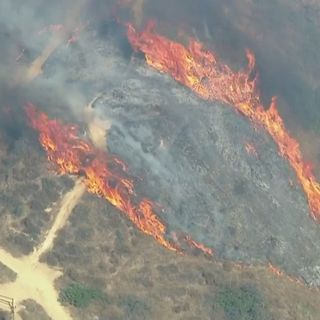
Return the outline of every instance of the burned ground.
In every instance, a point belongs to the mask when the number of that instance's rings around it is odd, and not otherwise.
[[[228,312],[219,298],[224,293],[240,292],[249,287],[261,297],[264,306],[259,312],[267,319],[317,319],[319,312],[319,292],[284,276],[278,278],[265,266],[270,262],[287,273],[303,279],[310,285],[319,285],[319,227],[310,219],[306,200],[293,172],[284,159],[279,156],[274,144],[261,128],[255,128],[228,106],[202,101],[167,77],[148,69],[139,55],[129,62],[131,52],[120,30],[114,40],[113,21],[107,33],[99,33],[93,23],[74,46],[63,46],[45,67],[44,76],[35,81],[30,90],[26,89],[26,96],[51,116],[56,116],[68,122],[81,123],[80,114],[85,103],[99,92],[105,92],[104,98],[96,104],[97,115],[113,120],[108,139],[108,150],[118,155],[128,163],[132,175],[137,177],[137,195],[147,196],[159,204],[158,213],[168,226],[168,238],[173,237],[173,233],[186,233],[214,250],[214,259],[199,254],[182,256],[168,251],[135,229],[124,216],[107,203],[87,194],[75,209],[70,221],[58,235],[53,249],[42,258],[50,265],[63,268],[64,274],[57,285],[61,291],[75,283],[103,292],[103,298],[92,302],[88,307],[81,309],[70,307],[76,319],[87,319],[96,316],[100,319],[223,319]],[[73,185],[70,179],[56,176],[48,165],[44,154],[38,146],[36,136],[27,127],[1,126],[0,139],[1,182],[0,239],[2,245],[17,255],[30,253],[39,242],[55,214],[54,204]],[[28,319],[42,313],[32,302],[21,315]],[[253,144],[258,155],[246,153],[245,144]],[[236,267],[233,262],[247,262],[253,266]],[[63,83],[56,87],[56,81],[63,72]],[[70,98],[61,97],[61,89],[64,85],[64,94],[69,93]],[[72,112],[64,107],[70,105]]]
[[[58,284],[62,291],[69,283],[79,283],[103,291],[106,297],[103,303],[94,303],[83,311],[73,310],[78,318],[96,315],[121,319],[129,312],[132,318],[161,319],[174,318],[209,319],[214,313],[217,319],[223,313],[215,300],[219,291],[227,285],[235,287],[252,283],[258,286],[269,308],[265,312],[270,319],[313,316],[318,295],[314,295],[315,303],[299,302],[299,307],[291,305],[306,288],[287,279],[272,281],[273,275],[259,265],[270,261],[290,274],[303,278],[311,284],[317,284],[318,244],[318,226],[310,219],[307,204],[303,194],[296,182],[294,174],[286,162],[278,154],[275,146],[264,132],[231,110],[228,106],[203,102],[166,77],[145,68],[138,57],[129,67],[122,54],[108,43],[97,40],[86,58],[88,71],[77,64],[73,65],[72,60],[77,51],[57,56],[58,61],[55,67],[60,65],[68,66],[70,78],[84,81],[88,94],[94,96],[96,92],[105,92],[104,101],[96,103],[96,113],[111,120],[113,124],[109,132],[108,147],[110,151],[121,156],[129,165],[131,174],[144,179],[137,179],[137,193],[157,201],[164,210],[158,212],[169,227],[168,238],[172,232],[184,232],[214,249],[217,258],[252,263],[257,266],[239,271],[226,263],[223,267],[202,257],[180,257],[168,252],[141,234],[120,214],[102,200],[96,200],[91,196],[86,197],[75,209],[69,225],[59,235],[53,249],[45,258],[50,265],[65,267],[65,275]],[[257,149],[257,156],[247,154],[244,146],[249,141]],[[303,253],[309,257],[308,267],[315,266],[314,270],[305,268]],[[295,225],[305,228],[308,232],[299,231]],[[288,294],[298,291],[297,295],[288,298]],[[95,61],[100,61],[100,69],[95,67]],[[280,292],[277,298],[272,297],[273,292]],[[90,40],[94,40],[94,34],[89,34]]]
[[[204,102],[167,77],[148,69],[138,56],[129,65],[124,53],[107,36],[103,41],[95,36],[95,30],[90,30],[79,42],[78,47],[73,51],[62,51],[56,57],[55,72],[59,73],[61,66],[66,66],[71,79],[81,79],[71,86],[87,87],[87,93],[104,92],[103,100],[96,103],[96,114],[111,120],[112,124],[108,137],[108,149],[129,164],[131,175],[143,178],[137,180],[137,194],[148,197],[159,204],[159,215],[168,225],[168,238],[177,233],[186,233],[214,250],[217,257],[248,263],[272,263],[289,274],[303,279],[312,285],[319,285],[319,226],[310,219],[306,200],[294,174],[286,161],[279,155],[275,145],[262,128],[253,125],[226,105]],[[87,61],[85,69],[74,57],[79,50]],[[248,142],[256,148],[256,154],[248,154],[245,147]],[[84,46],[90,39],[93,49],[87,52]]]

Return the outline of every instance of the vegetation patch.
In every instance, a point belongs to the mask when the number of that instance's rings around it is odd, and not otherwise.
[[[146,302],[140,298],[134,295],[125,295],[127,296],[123,296],[119,297],[119,305],[123,311],[125,316],[125,319],[132,320],[146,320],[150,319],[150,308]]]
[[[225,315],[228,320],[262,320],[267,318],[264,313],[263,300],[260,293],[254,286],[250,285],[243,285],[239,287],[228,287],[224,288],[218,293],[217,302],[219,306],[223,308]]]
[[[14,271],[10,269],[6,266],[0,262],[0,284],[15,281],[17,276],[17,275]]]
[[[106,301],[106,295],[101,291],[97,289],[87,287],[87,286],[78,283],[74,283],[69,285],[65,288],[60,291],[59,297],[59,301],[64,305],[68,304],[73,306],[77,308],[86,308],[89,304],[100,301]]]

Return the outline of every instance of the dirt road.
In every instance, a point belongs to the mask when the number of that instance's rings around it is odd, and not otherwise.
[[[84,193],[86,189],[84,184],[82,180],[78,179],[75,184],[74,188],[70,192],[66,193],[61,202],[60,208],[54,222],[52,226],[48,232],[44,240],[34,252],[31,256],[34,262],[38,261],[41,255],[52,247],[53,243],[58,231],[64,226],[71,214],[74,208]]]
[[[58,293],[54,286],[55,280],[62,275],[62,272],[54,269],[43,263],[39,262],[41,255],[49,250],[52,246],[57,234],[64,226],[68,220],[73,210],[87,189],[82,178],[77,179],[73,188],[65,194],[61,201],[59,208],[54,221],[52,225],[46,234],[44,240],[35,250],[31,255],[20,258],[16,258],[0,247],[0,262],[17,273],[17,279],[13,282],[0,285],[0,292],[15,299],[17,311],[21,308],[21,301],[28,299],[32,299],[42,306],[47,314],[53,319],[71,320],[72,318],[68,311],[58,301]],[[93,144],[97,147],[102,149],[106,148],[106,136],[108,127],[105,122],[99,122],[92,112],[92,117],[88,117],[88,126],[90,129],[90,137]]]
[[[15,299],[17,310],[21,307],[21,301],[28,299],[32,299],[42,306],[47,314],[53,319],[71,320],[72,318],[67,310],[58,301],[58,293],[54,286],[55,280],[62,275],[61,271],[54,269],[43,263],[39,262],[39,259],[42,254],[52,247],[53,243],[58,231],[65,225],[73,210],[85,191],[85,186],[82,180],[78,178],[73,189],[66,193],[61,202],[60,207],[53,224],[47,234],[44,240],[36,250],[31,255],[20,258],[16,258],[0,247],[0,261],[10,269],[17,273],[17,279],[13,282],[0,285],[0,291],[6,295]]]
[[[46,264],[35,262],[34,261],[31,256],[20,258],[14,258],[11,254],[0,248],[0,259],[2,263],[17,273],[17,278],[15,282],[7,283],[0,286],[0,291],[15,299],[17,310],[21,307],[20,303],[24,300],[28,299],[32,299],[41,305],[49,316],[53,319],[73,320],[69,313],[58,301],[58,293],[54,287],[54,281],[62,274],[60,271],[49,268]]]

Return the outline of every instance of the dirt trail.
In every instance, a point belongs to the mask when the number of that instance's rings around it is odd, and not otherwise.
[[[67,11],[65,17],[64,29],[60,31],[53,34],[50,39],[47,45],[44,49],[40,56],[36,58],[28,68],[26,73],[26,77],[25,81],[29,82],[33,80],[41,74],[42,74],[44,64],[45,64],[48,59],[52,54],[62,43],[66,41],[71,32],[75,27],[78,19],[80,15],[81,10],[86,2],[88,0],[79,0],[74,2],[76,3],[70,6]]]
[[[42,306],[47,314],[54,320],[56,319],[71,320],[72,318],[68,311],[58,301],[58,293],[54,286],[55,280],[62,275],[62,272],[48,266],[47,264],[39,262],[41,255],[51,249],[58,232],[62,229],[68,220],[73,210],[87,189],[83,180],[79,178],[72,189],[64,195],[61,201],[60,206],[54,221],[51,227],[46,234],[44,240],[35,250],[31,255],[20,258],[16,258],[0,247],[0,262],[17,273],[17,279],[13,282],[0,285],[0,292],[15,299],[17,311],[22,307],[21,302],[27,299],[32,299]],[[97,117],[94,114],[92,105],[98,98],[97,96],[87,107],[88,114],[87,123],[89,131],[89,136],[96,147],[106,149],[106,139],[108,124],[104,121],[99,122]]]
[[[82,179],[78,179],[75,184],[72,190],[65,194],[61,202],[61,205],[58,213],[52,226],[46,235],[44,240],[34,252],[31,257],[34,261],[38,261],[41,255],[52,247],[53,243],[58,231],[64,226],[71,214],[74,208],[84,193],[86,189]]]
[[[14,258],[11,254],[0,248],[0,259],[3,264],[17,273],[17,279],[13,282],[7,283],[0,286],[0,291],[7,295],[5,296],[14,297],[18,309],[19,311],[21,301],[28,299],[32,299],[41,305],[49,316],[53,319],[57,319],[72,320],[72,318],[68,311],[58,302],[58,293],[54,286],[54,282],[62,273],[49,267],[48,265],[38,262],[34,262],[31,256],[20,258]]]
[[[64,38],[61,36],[54,35],[50,40],[48,44],[43,51],[41,55],[34,60],[28,69],[26,75],[26,81],[28,82],[33,80],[41,74],[42,74],[44,64],[51,55],[62,43]]]
[[[17,279],[13,282],[0,285],[0,291],[6,295],[14,298],[19,311],[19,305],[23,300],[32,299],[41,305],[49,316],[53,319],[63,319],[65,320],[72,319],[68,312],[58,301],[58,293],[54,286],[54,281],[63,274],[62,272],[54,269],[43,263],[39,262],[39,257],[45,252],[51,248],[58,231],[65,225],[73,210],[85,191],[85,186],[82,179],[78,179],[75,184],[72,190],[65,194],[61,202],[60,208],[57,214],[54,222],[47,234],[44,240],[36,250],[31,255],[20,258],[16,258],[0,247],[0,261],[9,268],[17,273]]]
[[[48,266],[47,264],[39,262],[40,256],[51,248],[58,232],[64,227],[74,208],[85,192],[86,188],[83,179],[78,179],[73,189],[66,193],[61,202],[59,210],[51,227],[48,231],[43,241],[33,253],[28,256],[16,258],[2,248],[0,248],[0,261],[17,274],[16,281],[0,285],[0,292],[10,297],[14,298],[16,305],[16,311],[23,308],[22,301],[28,299],[32,299],[42,306],[47,314],[53,319],[73,320],[70,314],[58,301],[58,293],[54,286],[55,280],[62,275],[62,272]],[[59,34],[54,34],[41,54],[28,68],[25,77],[25,81],[29,82],[33,80],[42,73],[42,69],[46,61],[59,46],[65,41],[69,31],[72,29],[82,7],[86,0],[80,0],[71,15],[67,21],[65,31]],[[86,108],[90,115],[86,120],[91,141],[98,148],[106,150],[106,139],[107,129],[111,126],[107,122],[99,120],[94,114],[93,110],[93,104],[100,96],[92,100]],[[16,319],[21,320],[20,316],[16,312]]]
[[[47,233],[44,240],[34,252],[28,256],[16,258],[2,248],[0,248],[0,261],[9,268],[16,272],[17,276],[16,281],[0,285],[0,292],[15,299],[17,311],[22,308],[21,301],[28,299],[32,299],[42,306],[47,314],[53,319],[73,320],[70,314],[58,301],[58,293],[54,286],[55,280],[62,275],[62,272],[48,266],[47,264],[39,262],[40,256],[51,248],[58,232],[65,225],[73,210],[85,191],[85,185],[81,179],[78,179],[75,184],[72,190],[66,193],[61,202],[60,208],[50,229]],[[70,7],[66,15],[65,28],[62,32],[53,34],[40,56],[36,58],[26,71],[24,81],[29,82],[33,80],[41,74],[44,65],[53,52],[66,40],[72,30],[75,26],[81,10],[87,0],[79,0],[76,4]],[[101,134],[100,125],[93,125],[93,131],[99,131],[99,141],[105,136]],[[16,313],[16,319],[21,320],[20,316]]]

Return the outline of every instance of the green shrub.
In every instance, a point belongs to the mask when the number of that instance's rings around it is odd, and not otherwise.
[[[61,290],[60,294],[59,295],[59,301],[63,304],[68,304],[78,308],[82,308],[87,307],[90,303],[101,300],[105,299],[105,295],[99,290],[87,287],[84,285],[76,283],[74,283]]]
[[[226,316],[228,320],[260,320],[265,319],[263,307],[263,302],[262,298],[260,294],[256,288],[250,285],[243,285],[243,286],[231,288],[227,287],[223,289],[218,293],[217,302],[223,309]]]

